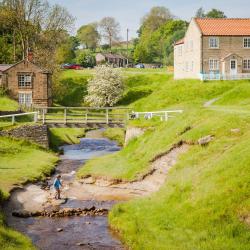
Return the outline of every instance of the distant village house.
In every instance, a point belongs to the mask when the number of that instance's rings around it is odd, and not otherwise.
[[[51,89],[52,85],[51,78],[51,74],[49,71],[42,69],[33,63],[29,59],[25,59],[15,64],[9,65],[4,64],[0,64],[0,86],[8,91],[9,96],[18,101],[21,106],[41,106],[46,107],[52,105],[52,93]]]
[[[121,55],[110,53],[97,53],[96,56],[96,61],[97,65],[104,64],[106,63],[111,65],[115,67],[125,67],[128,63],[128,59]]]
[[[242,79],[246,78],[250,79],[250,19],[226,18],[217,19],[213,18],[194,18],[191,22],[184,38],[176,42],[174,46],[174,75],[175,79],[191,78],[195,78],[203,80],[224,79]]]

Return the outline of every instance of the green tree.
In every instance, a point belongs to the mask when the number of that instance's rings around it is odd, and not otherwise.
[[[225,18],[227,17],[223,11],[213,8],[213,9],[206,13],[205,17],[210,18]]]
[[[168,21],[173,19],[174,16],[172,14],[168,8],[160,6],[155,7],[151,8],[150,12],[143,17],[142,22],[142,30],[147,29],[145,30],[153,31],[157,30],[160,26]]]
[[[86,25],[82,26],[81,26],[77,32],[77,37],[82,45],[86,48],[89,49],[95,50],[97,47],[99,42],[100,36],[97,29],[97,24],[94,23]]]
[[[76,58],[76,62],[86,68],[94,68],[92,67],[96,66],[96,64],[95,55],[92,53],[88,52],[84,50],[83,50],[79,52]]]
[[[200,18],[204,18],[205,16],[205,11],[201,6],[196,12],[195,17]]]
[[[67,36],[69,37],[65,38],[65,42],[60,45],[57,47],[55,56],[56,58],[56,63],[58,64],[67,63],[72,63],[76,56],[75,54],[76,46],[75,40],[73,37]]]

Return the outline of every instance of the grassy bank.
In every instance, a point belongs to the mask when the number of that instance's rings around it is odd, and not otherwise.
[[[49,130],[50,134],[50,146],[53,150],[57,151],[59,147],[65,144],[76,144],[80,143],[80,137],[84,137],[85,133],[85,130],[82,128],[52,128]]]
[[[173,81],[170,75],[148,73],[140,76],[134,74],[126,79],[126,92],[121,102],[131,107],[135,110],[152,110],[176,108],[184,109],[184,114],[177,115],[166,123],[133,121],[136,126],[148,127],[144,135],[132,141],[120,152],[91,160],[77,173],[79,177],[87,175],[102,176],[132,180],[149,170],[151,160],[157,155],[165,152],[175,143],[181,140],[193,143],[188,152],[180,156],[178,162],[170,171],[166,182],[159,192],[147,198],[139,199],[118,205],[110,212],[109,219],[111,227],[120,233],[122,239],[131,249],[198,250],[246,250],[250,248],[249,216],[250,212],[250,179],[249,175],[250,155],[250,147],[248,142],[250,138],[250,115],[248,94],[250,90],[250,81],[231,81],[202,83],[194,80]],[[202,147],[196,144],[198,139],[209,134],[214,136],[214,140],[206,147]],[[205,102],[215,98],[219,98],[210,108],[203,107]],[[139,95],[142,91],[146,95]],[[186,131],[187,126],[192,129]]]
[[[104,175],[111,178],[120,178],[128,180],[134,180],[139,174],[147,172],[150,166],[149,162],[157,155],[168,150],[172,145],[183,138],[179,135],[186,127],[191,126],[196,127],[199,125],[204,125],[204,127],[199,127],[196,138],[192,140],[197,140],[208,133],[214,133],[205,127],[209,122],[220,123],[217,119],[219,111],[204,108],[203,105],[206,101],[221,96],[239,86],[243,89],[250,86],[248,82],[241,81],[237,82],[218,82],[202,83],[196,80],[182,81],[174,81],[170,75],[154,74],[150,74],[146,77],[150,77],[143,86],[145,76],[141,75],[142,79],[138,76],[127,79],[126,86],[126,93],[130,93],[134,88],[140,86],[141,89],[150,87],[152,93],[146,97],[142,97],[128,105],[135,110],[160,110],[176,108],[185,110],[183,114],[177,114],[166,123],[146,121],[136,121],[131,123],[141,127],[145,126],[150,127],[143,137],[133,141],[121,151],[113,155],[110,155],[88,161],[84,168],[80,169],[78,176],[80,177],[91,174],[96,176],[100,176]],[[223,112],[219,115],[231,115],[227,112]],[[196,128],[192,132],[196,134]],[[155,86],[158,81],[158,87]],[[235,120],[239,121],[240,117]],[[202,133],[203,129],[206,132]]]
[[[43,178],[50,173],[53,169],[58,158],[54,154],[43,149],[37,146],[27,142],[20,140],[16,140],[8,138],[0,137],[0,200],[2,201],[8,197],[10,193],[11,189],[18,185],[25,183],[28,181],[35,181]],[[0,243],[1,249],[7,250],[12,249],[26,249],[28,250],[33,248],[30,240],[24,236],[17,232],[8,228],[4,225],[4,221],[3,216],[0,211]]]
[[[117,143],[121,146],[125,145],[124,144],[125,138],[125,130],[121,128],[110,128],[106,129],[103,133],[103,136],[111,140],[117,141]]]
[[[13,111],[18,110],[18,103],[15,101],[11,99],[6,96],[0,95],[0,111]]]

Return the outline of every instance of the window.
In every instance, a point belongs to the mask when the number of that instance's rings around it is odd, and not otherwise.
[[[217,59],[209,59],[209,70],[211,71],[215,71],[219,70],[219,60]]]
[[[243,47],[246,48],[250,48],[250,37],[246,38],[243,38]]]
[[[188,71],[189,69],[189,65],[187,61],[185,64],[185,70]]]
[[[19,93],[19,104],[27,106],[30,106],[32,103],[32,93]]]
[[[19,75],[18,76],[18,85],[20,88],[24,88],[31,87],[32,85],[32,78],[30,74],[21,74]]]
[[[210,39],[209,37],[209,47],[212,48],[219,48],[219,38],[215,37],[211,37]]]
[[[243,62],[243,68],[246,70],[250,70],[250,59],[244,59]]]
[[[19,93],[19,103],[22,105],[30,106],[32,103],[32,93]]]
[[[182,46],[179,46],[178,49],[178,55],[181,56],[182,56]]]

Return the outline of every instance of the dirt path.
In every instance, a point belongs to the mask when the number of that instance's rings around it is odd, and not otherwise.
[[[188,149],[189,146],[185,144],[182,145],[171,150],[166,154],[160,157],[152,163],[151,168],[148,174],[144,177],[138,180],[131,182],[116,184],[112,184],[112,182],[107,181],[100,179],[96,180],[91,184],[85,184],[93,181],[92,177],[85,179],[83,184],[76,180],[71,186],[68,192],[69,197],[74,194],[77,198],[82,199],[87,199],[93,196],[95,200],[108,200],[112,199],[117,200],[125,200],[130,199],[135,197],[148,195],[159,190],[166,180],[169,169],[176,164],[177,161],[180,154],[185,153]],[[80,192],[84,189],[84,193]]]

